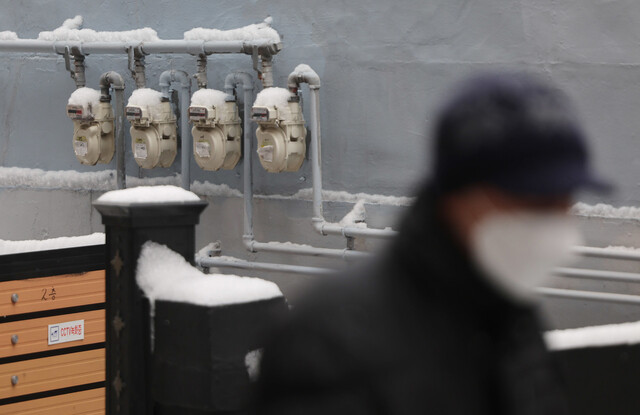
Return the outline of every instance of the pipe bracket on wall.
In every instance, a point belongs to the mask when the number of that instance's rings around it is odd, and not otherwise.
[[[78,48],[74,47],[66,46],[63,53],[60,53],[63,55],[65,63],[65,68],[70,74],[71,79],[73,79],[76,84],[76,88],[85,87],[86,83],[85,76],[85,69],[84,62],[85,58]],[[71,60],[72,56],[73,57],[74,64],[72,69],[71,65]]]
[[[140,46],[134,47],[132,46],[128,48],[128,68],[135,82],[137,89],[145,88],[146,84],[145,67],[145,55]]]

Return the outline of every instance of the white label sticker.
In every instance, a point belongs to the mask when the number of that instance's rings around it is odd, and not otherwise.
[[[74,321],[48,325],[48,345],[52,345],[62,343],[83,340],[84,338],[84,328],[85,330],[84,320],[78,320]]]
[[[200,141],[196,143],[196,148],[195,150],[197,155],[202,158],[210,158],[211,155],[209,143]]]
[[[80,157],[81,157],[85,156],[88,152],[88,143],[84,141],[82,141],[74,140],[74,150],[76,155]]]
[[[274,146],[272,145],[268,145],[258,149],[257,152],[260,158],[264,161],[269,162],[273,162],[273,158]]]
[[[135,145],[134,154],[134,158],[142,159],[146,159],[147,157],[147,148],[146,144],[140,143],[136,143]]]

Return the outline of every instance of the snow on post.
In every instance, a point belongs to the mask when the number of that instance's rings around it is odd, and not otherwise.
[[[204,306],[218,306],[245,303],[271,299],[284,296],[277,285],[271,282],[256,278],[217,274],[205,274],[188,263],[182,256],[163,245],[148,241],[143,246],[138,261],[136,275],[136,281],[153,306],[156,300],[162,300],[187,303]]]
[[[51,31],[44,31],[39,33],[38,40],[53,41],[70,41],[93,42],[103,42],[156,41],[160,40],[156,31],[148,27],[125,31],[96,31],[92,29],[82,29],[83,17],[78,15],[73,18],[65,20],[61,26]]]
[[[68,101],[68,105],[78,105],[83,107],[84,113],[88,115],[92,115],[94,111],[98,108],[100,97],[100,93],[98,90],[86,87],[82,87],[75,90],[70,96]]]
[[[143,186],[132,188],[111,191],[104,194],[97,199],[96,203],[101,204],[118,204],[122,205],[141,204],[187,203],[191,202],[200,201],[200,198],[194,193],[176,186],[166,185],[160,186]]]
[[[283,108],[287,107],[289,99],[292,95],[292,93],[288,89],[276,87],[272,87],[263,89],[256,97],[253,106],[263,106],[270,107]]]
[[[281,43],[281,38],[277,31],[271,27],[272,19],[273,18],[269,17],[262,22],[257,24],[253,24],[236,29],[226,30],[212,29],[199,27],[190,30],[184,33],[184,40],[222,41],[243,41],[266,40],[275,43]]]

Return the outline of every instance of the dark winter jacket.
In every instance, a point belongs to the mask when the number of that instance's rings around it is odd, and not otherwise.
[[[513,303],[490,287],[451,237],[438,217],[433,196],[426,190],[404,220],[399,235],[384,255],[356,275],[345,275],[316,289],[312,298],[295,309],[292,320],[265,349],[255,409],[261,414],[336,414],[553,415],[566,413],[561,386],[541,338],[541,330],[534,310]]]

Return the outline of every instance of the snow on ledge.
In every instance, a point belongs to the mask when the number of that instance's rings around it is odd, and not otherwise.
[[[545,333],[544,336],[547,346],[551,350],[561,350],[592,347],[600,347],[618,345],[630,345],[640,343],[640,322],[627,323],[606,325],[551,331]]]
[[[42,189],[59,189],[83,191],[107,191],[116,189],[116,172],[112,170],[104,170],[93,172],[80,172],[72,170],[48,171],[40,169],[17,167],[0,167],[0,187],[9,188]],[[416,199],[412,197],[359,193],[352,194],[345,191],[323,190],[323,200],[327,202],[356,203],[361,200],[368,204],[395,206],[410,206]],[[199,195],[215,197],[242,197],[242,192],[225,184],[217,184],[206,181],[202,182],[196,180],[191,183],[191,190]],[[127,176],[126,181],[128,187],[163,185],[179,185],[181,181],[180,173],[172,176],[149,178],[142,178]],[[277,200],[299,200],[308,201],[312,200],[312,188],[305,188],[292,195],[273,195],[253,194],[256,199]]]
[[[282,297],[282,293],[276,284],[262,279],[232,275],[214,274],[205,274],[188,263],[182,256],[163,245],[148,241],[143,246],[137,265],[136,279],[138,284],[152,304],[157,300],[163,300],[188,303],[205,306],[218,306],[245,303]]]
[[[29,252],[42,251],[96,245],[105,245],[105,233],[94,233],[92,234],[83,236],[65,237],[54,238],[42,240],[21,240],[17,241],[5,240],[0,240],[0,255],[5,255]]]
[[[166,185],[161,186],[143,186],[132,188],[111,191],[104,194],[97,199],[96,203],[109,204],[144,204],[151,203],[155,204],[170,203],[186,203],[201,200],[196,194],[176,186]]]
[[[577,216],[591,217],[613,219],[627,219],[640,220],[640,208],[631,206],[616,207],[606,204],[589,205],[585,203],[579,202],[574,205],[571,210],[572,213]]]

